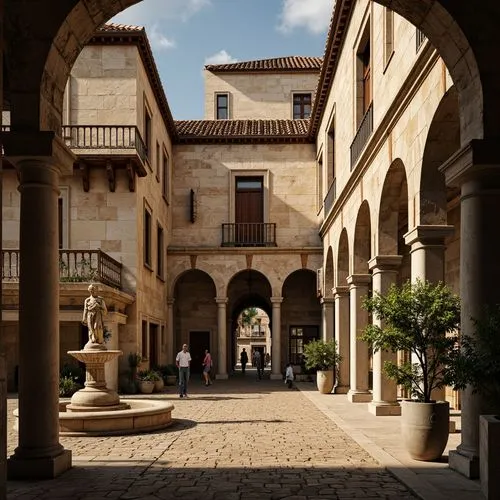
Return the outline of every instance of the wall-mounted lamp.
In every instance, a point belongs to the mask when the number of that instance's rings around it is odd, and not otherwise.
[[[195,222],[197,218],[197,203],[196,194],[195,192],[192,188],[190,191],[190,219],[191,223]]]

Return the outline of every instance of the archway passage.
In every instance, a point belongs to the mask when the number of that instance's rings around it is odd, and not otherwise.
[[[217,333],[218,329],[217,306],[215,301],[216,289],[212,278],[204,272],[199,270],[189,270],[177,279],[174,291],[174,306],[173,311],[174,317],[173,321],[174,329],[173,335],[174,343],[174,352],[178,352],[184,343],[188,344],[192,359],[191,366],[192,373],[200,374],[202,370],[202,363],[206,349],[213,353],[217,348]],[[217,357],[214,355],[215,368],[217,368]]]
[[[270,283],[262,273],[249,269],[236,274],[230,281],[227,289],[228,305],[227,310],[230,327],[228,331],[228,348],[226,353],[228,365],[233,373],[240,360],[241,350],[245,348],[249,360],[249,364],[253,364],[252,355],[255,350],[259,351],[264,358],[267,353],[271,353],[273,333],[270,328],[272,317],[271,297],[272,293]],[[241,322],[241,316],[244,311],[251,308],[261,310],[264,314],[258,314],[254,321],[250,321],[247,329]]]
[[[368,262],[371,257],[371,230],[370,209],[367,201],[364,201],[361,205],[359,209],[356,221],[353,250],[353,274],[368,274]]]

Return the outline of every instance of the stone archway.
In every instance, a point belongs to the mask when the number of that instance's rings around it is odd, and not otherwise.
[[[349,275],[349,245],[347,231],[344,227],[341,233],[339,239],[337,259],[337,279],[336,286],[347,286],[347,278]]]
[[[333,294],[332,290],[334,286],[334,264],[333,251],[331,247],[329,247],[328,250],[324,267],[323,286],[322,294],[324,298],[328,298],[329,299],[333,298]]]
[[[371,257],[371,229],[370,210],[368,202],[365,200],[361,205],[359,209],[356,221],[353,248],[353,274],[368,274],[368,262]]]

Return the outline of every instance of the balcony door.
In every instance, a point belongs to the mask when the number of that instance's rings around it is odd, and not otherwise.
[[[263,230],[264,204],[263,177],[236,177],[235,202],[236,244],[244,246],[249,245],[259,245],[264,243],[263,238],[264,234]]]

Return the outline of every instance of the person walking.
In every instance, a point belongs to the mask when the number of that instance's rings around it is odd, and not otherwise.
[[[294,375],[293,368],[291,362],[286,365],[285,378],[285,382],[290,390],[293,388]]]
[[[208,386],[212,384],[212,382],[210,376],[210,372],[212,368],[213,361],[210,353],[208,349],[206,350],[205,351],[205,356],[203,362],[203,374],[205,382],[205,386]]]
[[[263,370],[263,361],[262,356],[259,350],[256,349],[254,352],[254,356],[253,357],[254,361],[257,371],[257,376],[258,380],[262,380]]]
[[[190,372],[190,368],[191,356],[188,350],[187,344],[183,344],[182,349],[176,356],[176,365],[179,370],[179,398],[188,397],[187,390]]]
[[[242,370],[242,374],[244,375],[246,370],[246,365],[248,362],[248,355],[245,348],[243,348],[241,353],[240,356],[240,361]]]

